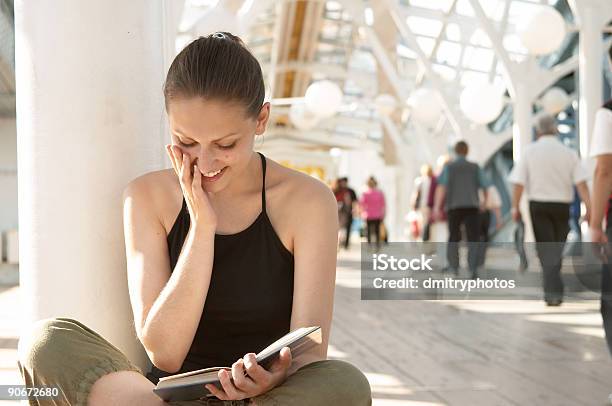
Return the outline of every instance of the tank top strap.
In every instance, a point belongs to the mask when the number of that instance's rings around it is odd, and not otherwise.
[[[263,175],[262,186],[262,190],[261,194],[262,198],[262,211],[265,215],[266,213],[266,207],[265,186],[266,166],[266,159],[264,155],[260,152],[257,153],[261,156],[260,157],[262,162],[262,171]]]

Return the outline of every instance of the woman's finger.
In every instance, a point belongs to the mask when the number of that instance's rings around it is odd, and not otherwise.
[[[248,392],[253,389],[255,385],[253,381],[246,375],[243,360],[241,359],[233,363],[231,372],[234,386],[239,390],[244,392]]]
[[[165,146],[167,154],[171,163],[173,169],[176,175],[177,174],[178,176],[178,173],[172,149],[172,145],[169,144]]]
[[[179,175],[180,177],[183,158],[184,155],[182,151],[179,147],[174,145],[172,148]]]
[[[270,368],[270,372],[275,373],[280,372],[285,374],[287,370],[291,366],[292,360],[291,352],[289,347],[283,347],[280,352],[279,357],[275,361]]]
[[[192,182],[192,194],[197,198],[202,198],[201,193],[203,193],[202,187],[201,184],[201,178],[202,176],[200,171],[196,164],[195,163],[193,167],[194,173],[194,174]]]
[[[255,354],[251,353],[247,353],[243,358],[244,362],[244,367],[248,376],[258,385],[266,386],[270,384],[271,380],[271,374],[267,371],[260,365],[256,362]]]
[[[206,390],[207,389],[215,396],[219,399],[222,400],[229,400],[229,398],[225,393],[225,392],[215,386],[216,385],[210,384],[205,385]]]
[[[177,173],[178,176],[180,176],[180,168],[182,160],[182,156],[181,151],[179,147],[175,145],[171,145],[170,148],[171,153],[172,157]],[[179,158],[180,155],[180,160]]]
[[[174,165],[174,163],[171,152],[169,143],[165,145],[165,150],[171,163],[172,167],[176,174],[176,169]]]
[[[185,187],[187,187],[191,184],[190,179],[190,171],[191,173],[189,162],[189,157],[186,153],[182,155],[181,176],[181,180],[182,180]]]
[[[184,154],[182,150],[179,146],[175,145],[174,148],[175,154],[178,162],[182,161],[183,156]]]
[[[246,394],[236,388],[230,379],[230,373],[226,370],[220,370],[218,374],[221,384],[225,393],[230,399],[235,400],[240,400],[246,397]]]

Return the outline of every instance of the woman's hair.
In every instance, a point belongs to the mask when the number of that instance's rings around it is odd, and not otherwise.
[[[257,117],[263,104],[265,95],[265,89],[261,67],[256,59],[247,48],[240,38],[227,32],[217,32],[210,35],[196,39],[189,44],[176,56],[169,69],[163,88],[166,110],[171,100],[178,98],[186,98],[199,97],[238,103],[245,106],[247,117]]]
[[[432,168],[431,165],[427,164],[423,164],[420,169],[420,174],[423,176],[431,176],[432,172]]]
[[[368,187],[369,185],[372,189],[373,188],[377,186],[377,182],[374,176],[370,176],[367,181]]]

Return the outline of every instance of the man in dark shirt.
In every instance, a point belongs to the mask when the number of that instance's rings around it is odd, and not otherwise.
[[[450,271],[457,275],[459,267],[459,259],[458,244],[461,239],[461,225],[465,226],[468,244],[468,266],[473,280],[477,277],[479,247],[477,242],[479,241],[479,223],[480,219],[479,212],[486,204],[488,183],[482,170],[478,164],[471,162],[466,159],[468,152],[468,146],[466,142],[460,140],[454,147],[456,159],[446,165],[437,180],[437,186],[435,194],[434,218],[441,218],[442,203],[445,199],[448,220],[449,236],[447,254],[447,258]],[[483,201],[481,202],[479,196],[479,189],[483,189]]]
[[[339,190],[345,191],[348,196],[347,201],[350,201],[346,208],[346,212],[347,220],[345,226],[346,234],[344,244],[344,248],[348,249],[350,242],[350,234],[351,228],[353,221],[353,212],[355,203],[358,201],[357,196],[354,190],[348,186],[348,177],[343,177],[338,179],[338,186]]]

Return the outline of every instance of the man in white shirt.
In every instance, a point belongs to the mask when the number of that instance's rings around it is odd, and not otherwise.
[[[612,211],[610,207],[612,200],[612,99],[597,111],[591,143],[590,156],[596,158],[596,166],[594,175],[592,197],[592,215],[590,221],[591,242],[601,244],[603,248],[607,248],[612,237]],[[610,249],[608,248],[607,263],[602,266],[601,299],[601,311],[607,343],[610,352],[612,355],[612,278],[609,264],[610,260]],[[604,233],[603,224],[604,217],[606,221],[606,227]]]
[[[562,260],[563,245],[569,231],[569,206],[573,199],[573,188],[575,184],[580,197],[587,207],[587,219],[590,213],[590,200],[586,182],[588,175],[576,152],[566,146],[558,139],[555,120],[552,116],[544,115],[539,118],[536,126],[537,140],[526,148],[521,158],[511,172],[509,181],[513,184],[512,209],[513,219],[518,222],[521,218],[519,203],[524,190],[527,195],[538,255],[543,271],[544,299],[549,306],[559,306],[563,299],[563,284],[560,273]]]

